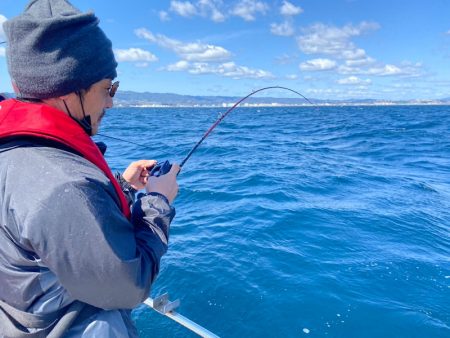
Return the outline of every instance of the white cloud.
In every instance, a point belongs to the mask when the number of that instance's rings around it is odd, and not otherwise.
[[[351,75],[359,74],[363,75],[380,76],[397,76],[416,77],[422,75],[422,63],[416,63],[404,62],[399,65],[385,64],[375,64],[375,62],[371,62],[363,65],[366,66],[371,66],[368,68],[362,68],[351,66],[344,65],[340,65],[338,69],[338,73],[346,75]]]
[[[331,70],[335,68],[336,68],[336,62],[332,60],[328,59],[325,59],[319,58],[317,59],[309,60],[300,64],[300,69],[304,71],[322,71]]]
[[[362,49],[358,48],[353,48],[355,49],[351,49],[342,51],[342,58],[346,59],[347,60],[358,60],[367,58],[366,52]]]
[[[212,65],[207,63],[201,62],[195,62],[191,63],[184,60],[182,60],[165,68],[169,71],[186,71],[192,74],[196,75],[213,74],[225,77],[230,77],[234,79],[251,78],[256,79],[273,78],[273,75],[269,72],[263,70],[257,69],[251,69],[247,67],[237,65],[233,62],[229,62],[216,65]]]
[[[172,72],[187,72],[194,75],[210,74],[237,79],[247,78],[256,79],[275,78],[270,72],[259,69],[254,69],[244,66],[237,65],[233,62],[222,62],[229,60],[232,56],[230,52],[222,47],[198,42],[183,42],[173,39],[161,34],[154,34],[143,27],[134,31],[138,37],[145,39],[162,47],[170,50],[177,54],[182,59],[161,69]]]
[[[0,56],[4,57],[6,52],[4,47],[0,47]]]
[[[397,66],[388,64],[381,67],[378,67],[370,68],[366,73],[370,75],[386,76],[399,75],[404,73],[404,71],[400,68]]]
[[[188,62],[184,60],[181,60],[176,63],[168,66],[165,68],[169,71],[186,71],[188,70],[190,66],[189,62]]]
[[[291,3],[287,1],[283,1],[283,4],[280,9],[280,13],[285,16],[294,16],[299,14],[303,12],[303,9],[300,7],[298,7]]]
[[[151,42],[156,42],[157,40],[153,33],[152,33],[145,28],[139,28],[134,31],[135,35],[139,37],[147,40]]]
[[[368,22],[363,22],[356,26],[350,24],[342,27],[328,26],[324,24],[320,23],[304,28],[302,34],[297,39],[300,50],[307,54],[321,54],[332,55],[339,58],[346,59],[352,59],[365,58],[366,54],[364,50],[356,47],[351,40],[352,37],[359,36],[368,31],[379,29],[378,23]]]
[[[178,48],[180,52],[179,55],[189,61],[219,61],[229,59],[231,55],[231,53],[221,47],[212,45],[206,45],[198,43],[189,43],[183,46],[179,46]]]
[[[183,2],[181,1],[171,1],[170,6],[170,10],[176,13],[181,16],[188,17],[194,16],[196,13],[196,9],[194,5],[191,2],[187,1]]]
[[[6,36],[3,29],[3,24],[7,19],[4,15],[0,14],[0,42],[1,42],[6,40]]]
[[[257,0],[237,0],[233,7],[225,13],[226,11],[223,0],[208,0],[186,1],[178,1],[172,0],[168,10],[178,15],[189,18],[196,16],[206,17],[215,22],[221,22],[225,21],[228,15],[232,15],[240,17],[246,21],[255,21],[257,14],[266,14],[269,9],[269,5],[265,1]],[[300,14],[303,10],[300,8],[285,0],[280,8],[280,13],[286,17]],[[169,18],[164,10],[160,14],[160,20],[166,20]]]
[[[305,92],[309,95],[310,94],[319,96],[338,95],[342,94],[342,90],[341,89],[327,88],[307,88]]]
[[[362,69],[355,66],[356,65],[351,66],[344,64],[346,65],[340,65],[338,68],[338,73],[341,74],[345,75],[354,74],[360,74],[364,71]]]
[[[279,64],[291,64],[296,63],[298,59],[298,55],[294,55],[284,54],[275,58],[275,62]]]
[[[371,64],[375,63],[375,59],[374,59],[370,57],[367,57],[363,58],[354,60],[356,59],[345,60],[345,65],[349,67],[356,67],[367,66]]]
[[[337,82],[338,84],[347,85],[367,85],[371,84],[371,80],[369,79],[361,79],[355,76],[351,76],[343,79],[339,79]]]
[[[213,20],[215,22],[221,22],[225,21],[225,17],[222,13],[217,10],[213,10],[211,16],[211,20]]]
[[[164,21],[168,21],[170,20],[169,15],[166,11],[160,11],[159,13],[159,17],[161,21],[166,22]]]
[[[150,52],[143,50],[139,48],[131,48],[129,49],[115,49],[114,52],[118,62],[143,62],[141,61],[150,62],[154,62],[158,61],[158,58]]]
[[[294,80],[298,79],[298,75],[296,74],[288,74],[290,75],[286,75],[286,79],[290,80]]]
[[[205,17],[210,17],[211,20],[215,22],[221,22],[225,21],[225,15],[217,8],[221,5],[220,1],[216,0],[199,0],[198,2],[198,6],[200,10],[200,14]]]
[[[264,15],[269,8],[267,4],[261,1],[253,0],[242,0],[232,9],[231,14],[238,16],[242,18],[246,21],[251,21],[255,20],[255,16],[258,12]]]
[[[300,68],[303,70],[327,70],[337,68],[337,73],[344,75],[353,75],[345,79],[338,80],[339,84],[356,84],[350,82],[360,80],[354,76],[356,75],[385,76],[407,76],[411,77],[420,76],[422,65],[405,62],[400,65],[377,63],[375,59],[367,55],[365,50],[356,46],[352,41],[352,38],[360,36],[364,33],[378,29],[379,25],[373,22],[362,22],[357,25],[348,24],[342,27],[331,26],[320,23],[312,25],[303,29],[301,35],[297,37],[299,49],[306,54],[328,55],[344,61],[338,66],[332,63],[323,61],[328,59],[314,59],[321,60],[314,63],[311,61],[301,64]]]
[[[181,16],[186,17],[200,16],[209,18],[215,22],[221,22],[225,21],[226,17],[219,9],[221,4],[221,0],[199,0],[195,3],[188,1],[171,1],[169,10]]]
[[[275,35],[286,36],[290,36],[294,35],[294,28],[291,22],[287,21],[283,22],[284,23],[278,24],[274,23],[270,24],[270,32]]]
[[[195,42],[184,43],[161,34],[154,35],[154,34],[144,28],[141,28],[134,31],[136,35],[160,46],[171,50],[185,60],[195,62],[218,62],[228,60],[231,58],[231,53],[223,47]]]
[[[450,30],[449,30],[444,34],[449,35],[450,35]]]
[[[211,20],[215,22],[221,22],[225,21],[225,16],[221,12],[216,9],[213,9],[211,15]]]
[[[278,24],[272,23],[271,26],[271,33],[275,35],[284,36],[291,36],[294,34],[294,30],[293,26],[291,22],[285,21],[284,23]]]
[[[219,72],[228,77],[239,78],[256,78],[260,79],[265,78],[271,78],[274,76],[269,72],[258,69],[251,69],[247,67],[243,66],[239,66],[232,62],[222,64],[219,68]]]

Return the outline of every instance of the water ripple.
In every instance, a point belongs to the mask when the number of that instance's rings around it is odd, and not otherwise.
[[[168,291],[182,302],[181,312],[221,336],[238,337],[295,337],[305,334],[304,328],[319,337],[450,337],[450,168],[449,107],[432,106],[396,107],[311,107],[238,109],[222,122],[186,164],[179,176],[180,190],[176,203],[177,216],[171,227],[170,248],[162,263],[160,275],[152,291],[153,295]],[[149,145],[149,150],[109,140],[108,161],[114,169],[123,170],[129,161],[142,157],[180,161],[214,121],[222,109],[173,108],[169,109],[113,109],[104,121],[104,133]],[[134,314],[142,337],[161,336],[187,336],[186,331],[140,307]],[[124,113],[127,117],[126,129],[123,122]]]

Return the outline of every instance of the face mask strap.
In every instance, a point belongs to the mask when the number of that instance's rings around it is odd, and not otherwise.
[[[80,92],[76,92],[76,93],[79,98],[79,99],[83,114],[83,118],[80,120],[76,119],[71,113],[65,101],[66,100],[62,100],[67,111],[70,117],[79,124],[86,133],[90,136],[92,136],[92,130],[91,119],[90,115],[86,116],[83,103]]]

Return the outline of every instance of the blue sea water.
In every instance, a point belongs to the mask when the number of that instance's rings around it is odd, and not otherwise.
[[[160,274],[152,289],[152,297],[168,292],[172,299],[181,299],[179,312],[220,336],[227,337],[450,337],[450,106],[371,106],[367,107],[336,107],[240,108],[234,111],[218,126],[186,164],[179,176],[180,191],[175,204],[177,215],[172,225],[169,251],[163,259]],[[147,145],[149,149],[98,137],[109,144],[107,159],[113,169],[123,170],[130,161],[143,158],[168,159],[179,163],[223,110],[218,108],[117,108],[107,112],[100,132]],[[196,337],[180,325],[144,306],[140,306],[133,313],[141,337]]]

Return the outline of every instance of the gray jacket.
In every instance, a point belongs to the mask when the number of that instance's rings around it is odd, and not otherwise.
[[[26,332],[42,332],[43,336],[48,332],[43,328],[47,325],[54,326],[67,312],[71,305],[81,304],[82,310],[63,337],[136,337],[137,333],[131,322],[130,310],[143,301],[149,294],[150,286],[158,273],[161,256],[167,251],[169,226],[176,212],[163,195],[152,194],[141,197],[133,206],[131,221],[127,220],[121,212],[117,195],[111,183],[101,170],[81,156],[66,148],[35,139],[16,139],[0,145],[0,301],[19,311],[51,320],[38,327],[21,328]],[[0,336],[7,336],[1,332],[3,325],[0,321]]]

